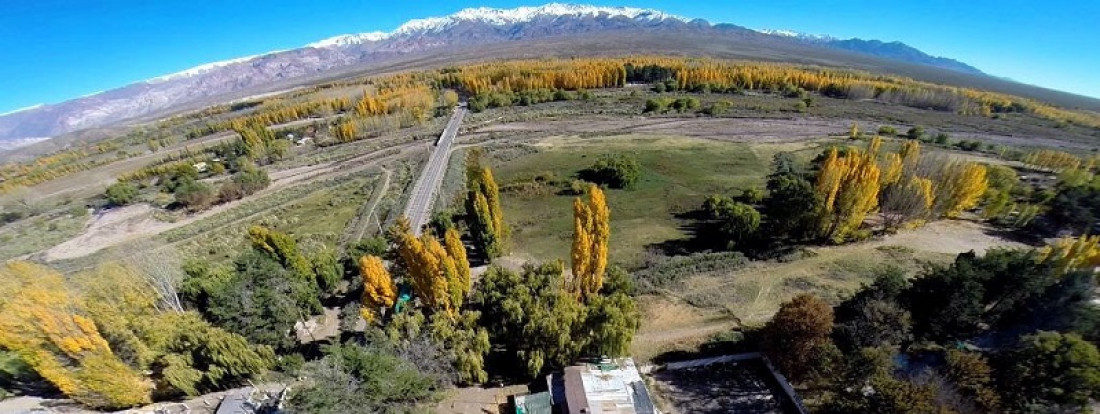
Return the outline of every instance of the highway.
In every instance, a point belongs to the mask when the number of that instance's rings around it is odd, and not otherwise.
[[[416,182],[403,215],[409,220],[413,233],[418,236],[422,233],[422,228],[429,222],[434,201],[447,169],[451,148],[467,110],[464,104],[459,104],[455,109],[453,114],[435,145],[434,150]]]

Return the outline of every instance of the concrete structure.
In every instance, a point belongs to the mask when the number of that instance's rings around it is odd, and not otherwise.
[[[669,363],[657,369],[650,375],[654,391],[662,396],[663,401],[680,412],[741,412],[787,414],[806,414],[807,410],[785,377],[779,373],[766,357],[756,352],[750,352]]]
[[[560,412],[570,414],[657,414],[648,391],[633,360],[629,358],[615,360],[603,360],[597,363],[578,365],[565,368],[561,374],[553,374],[547,378],[553,404],[560,407]]]
[[[452,116],[437,142],[435,148],[414,187],[403,215],[409,220],[414,235],[420,236],[423,226],[429,221],[435,196],[443,180],[447,167],[452,144],[467,111],[464,103],[456,107]]]

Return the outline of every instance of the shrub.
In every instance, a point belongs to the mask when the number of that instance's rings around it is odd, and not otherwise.
[[[240,186],[241,190],[247,195],[252,194],[265,188],[270,184],[270,180],[265,171],[255,167],[252,167],[243,169],[233,177],[233,182]]]
[[[606,185],[612,188],[624,189],[633,187],[640,175],[640,167],[636,160],[622,155],[606,155],[599,158],[590,168],[580,171],[578,175],[583,180],[599,184]]]
[[[925,133],[923,127],[919,126],[914,126],[908,130],[906,135],[909,139],[918,140],[923,137]]]
[[[949,135],[945,133],[940,133],[935,136],[934,141],[936,144],[941,145],[947,145],[949,142]]]
[[[719,101],[721,102],[716,102],[703,109],[702,113],[712,116],[717,116],[722,115],[728,112],[732,106],[732,103],[729,101]]]
[[[129,204],[135,201],[139,193],[139,192],[135,185],[126,181],[119,181],[109,186],[106,191],[106,196],[109,203],[116,206],[120,206]]]
[[[659,99],[649,99],[646,101],[644,113],[657,112],[662,112],[667,109],[666,104],[663,100]]]
[[[878,132],[879,135],[883,135],[892,136],[897,134],[897,132],[895,128],[891,126],[885,126],[885,125],[879,127]]]
[[[214,190],[207,184],[192,180],[188,180],[175,188],[174,194],[176,201],[185,207],[192,211],[198,211],[210,206],[216,200]]]
[[[722,252],[720,253],[695,253],[688,256],[660,256],[655,259],[647,261],[645,268],[634,273],[638,288],[643,293],[652,292],[657,289],[672,286],[682,278],[687,276],[705,273],[736,270],[745,266],[748,262],[747,256],[739,252]]]

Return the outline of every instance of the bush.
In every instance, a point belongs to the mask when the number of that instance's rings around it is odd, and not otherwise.
[[[193,212],[204,209],[210,206],[216,199],[214,191],[208,184],[192,180],[188,180],[175,188],[174,194],[176,201]]]
[[[945,133],[940,133],[936,135],[933,142],[939,145],[947,145],[949,142],[949,135]]]
[[[108,201],[111,205],[120,206],[130,204],[135,201],[139,193],[139,192],[135,185],[127,181],[120,181],[109,186],[106,191],[106,196]]]
[[[561,192],[565,195],[584,195],[587,193],[588,189],[592,183],[579,179],[575,179],[570,181],[569,185]]]
[[[671,286],[678,282],[683,277],[705,273],[730,271],[742,268],[748,263],[747,257],[739,252],[722,252],[720,253],[695,253],[688,256],[660,256],[655,259],[647,261],[645,268],[634,273],[638,288],[643,293],[653,292],[657,289]]]
[[[914,126],[907,131],[907,138],[915,140],[919,140],[923,137],[925,133],[923,127],[919,126]]]
[[[982,144],[977,141],[970,141],[964,140],[954,144],[958,149],[966,151],[976,151],[981,149]]]
[[[894,127],[890,126],[885,126],[885,125],[879,127],[878,132],[879,135],[883,135],[892,136],[897,134],[897,131]]]
[[[270,180],[266,172],[256,167],[252,167],[243,169],[233,177],[233,182],[237,184],[245,194],[249,195],[259,191],[265,188],[270,184]]]
[[[610,186],[608,187],[621,189],[633,187],[637,181],[640,175],[640,167],[636,160],[622,155],[606,155],[599,158],[593,166],[579,172],[579,178],[590,182]]]
[[[731,109],[732,105],[731,101],[719,101],[721,102],[716,102],[703,109],[702,113],[712,116],[717,116],[722,115],[726,113]]]
[[[646,101],[644,113],[657,112],[664,112],[667,108],[667,104],[663,100],[659,99],[649,99]]]

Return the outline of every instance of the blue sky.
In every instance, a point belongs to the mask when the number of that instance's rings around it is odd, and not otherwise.
[[[470,6],[509,7],[544,4],[536,1],[451,1],[263,0],[6,0],[0,18],[0,113],[41,103],[54,103],[218,60],[298,47],[333,35],[379,30],[390,31],[408,19],[449,14]],[[1042,86],[1100,98],[1100,1],[944,0],[899,1],[845,0],[806,1],[780,0],[667,1],[651,0],[575,2],[588,4],[655,8],[671,13],[754,28],[789,29],[809,33],[883,40],[900,40],[926,52],[960,60],[992,74]]]

